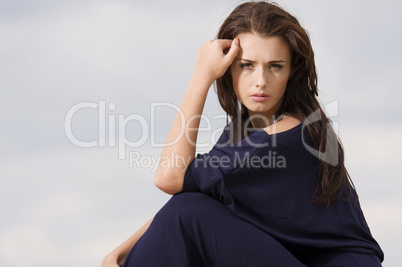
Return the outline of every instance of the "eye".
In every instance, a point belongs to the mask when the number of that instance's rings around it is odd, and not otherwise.
[[[283,68],[283,66],[279,64],[272,64],[271,63],[270,68],[274,69],[278,69],[278,70]]]
[[[241,63],[240,66],[242,68],[251,68],[254,66],[250,63]]]

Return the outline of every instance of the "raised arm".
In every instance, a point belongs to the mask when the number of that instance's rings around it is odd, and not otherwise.
[[[214,81],[222,76],[231,64],[239,51],[239,42],[236,38],[235,40],[218,40],[210,41],[205,44],[198,50],[194,73],[190,80],[189,84],[173,122],[167,137],[161,156],[162,159],[159,164],[155,177],[155,185],[163,191],[169,194],[175,194],[182,190],[185,171],[194,158],[200,118],[203,110],[208,91]],[[165,166],[168,161],[170,166]],[[225,54],[226,50],[230,50]]]

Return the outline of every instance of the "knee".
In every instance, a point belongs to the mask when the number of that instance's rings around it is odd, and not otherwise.
[[[192,214],[203,211],[212,205],[221,204],[220,202],[212,197],[201,192],[182,192],[175,195],[169,200],[167,204],[172,207],[177,209],[178,212],[188,214]]]
[[[229,212],[222,202],[220,202],[212,197],[200,192],[182,192],[173,196],[158,213],[157,215],[161,217],[173,219],[178,219],[181,221],[196,220],[198,221],[203,219],[201,218],[209,218],[217,212]]]
[[[212,197],[204,193],[195,191],[189,191],[187,192],[181,192],[177,194],[174,195],[171,199],[172,202],[182,202],[186,203],[186,205],[190,206],[199,204],[201,202],[206,202],[217,201]]]

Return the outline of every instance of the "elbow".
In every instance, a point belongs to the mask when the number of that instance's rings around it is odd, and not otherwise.
[[[160,190],[168,194],[172,195],[174,194],[171,189],[169,185],[165,180],[166,179],[162,179],[157,176],[155,176],[154,183],[155,186]]]
[[[182,178],[181,176],[176,174],[166,173],[160,174],[162,173],[157,173],[155,176],[154,183],[157,188],[166,193],[170,195],[173,195],[182,191],[184,176],[184,174]]]

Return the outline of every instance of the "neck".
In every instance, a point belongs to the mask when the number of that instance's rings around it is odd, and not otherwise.
[[[263,113],[255,112],[248,110],[248,113],[251,119],[251,123],[254,128],[264,128],[274,123],[275,119],[276,119],[276,115],[280,114],[276,114],[282,102],[282,100],[281,100],[272,108],[268,111]]]
[[[264,128],[274,123],[275,118],[275,113],[267,114],[263,114],[251,112],[249,110],[249,115],[251,119],[251,123],[254,128]]]

